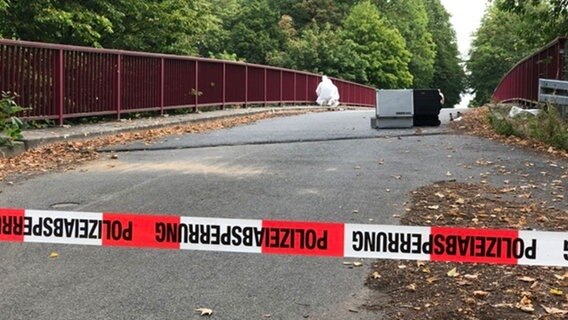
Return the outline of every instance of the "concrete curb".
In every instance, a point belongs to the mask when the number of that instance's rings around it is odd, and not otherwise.
[[[12,146],[0,146],[0,158],[8,158],[16,156],[26,151],[25,145],[24,143],[19,141],[15,141]]]
[[[82,125],[64,128],[64,127],[23,131],[24,138],[20,140],[25,146],[25,150],[33,149],[39,146],[64,141],[72,141],[81,140],[116,134],[120,133],[146,130],[182,124],[197,123],[210,120],[218,120],[227,118],[252,115],[270,112],[289,111],[300,111],[304,110],[313,111],[326,111],[331,109],[324,107],[284,107],[262,108],[236,109],[206,112],[202,113],[167,117],[139,119],[128,122],[115,122],[87,125]],[[360,109],[358,108],[346,107],[345,109]]]

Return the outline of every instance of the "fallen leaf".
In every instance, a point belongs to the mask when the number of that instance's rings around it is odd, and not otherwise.
[[[60,255],[56,252],[54,251],[50,253],[49,258],[56,258]]]
[[[541,305],[545,311],[549,314],[555,314],[564,315],[568,314],[568,310],[564,310],[553,307],[548,307],[544,305]]]
[[[523,296],[523,298],[517,303],[516,307],[521,310],[525,312],[534,312],[534,308],[532,304],[532,300],[528,297],[527,296]]]
[[[568,279],[568,272],[565,272],[567,273],[563,273],[565,274],[561,276],[560,275],[556,275],[556,274],[553,276],[559,280],[563,280]]]
[[[465,205],[465,200],[462,198],[458,198],[455,202],[455,203],[463,205],[464,203]]]
[[[380,279],[382,276],[376,271],[374,272],[373,272],[371,276],[372,276],[373,279]]]
[[[517,279],[524,282],[532,282],[536,281],[536,279],[526,276],[522,276],[524,277],[518,277]]]
[[[352,210],[352,213],[356,214],[359,213],[359,210]]]
[[[196,308],[195,311],[200,313],[201,316],[211,316],[213,312],[213,310],[208,308]]]
[[[440,206],[438,205],[430,205],[432,206],[428,206],[427,208],[433,210],[438,210]]]
[[[426,281],[430,284],[431,284],[439,280],[440,279],[435,276],[433,276],[426,279]]]
[[[405,269],[408,267],[405,265],[399,265],[398,268],[401,269]]]
[[[509,303],[501,303],[493,305],[492,306],[492,307],[497,308],[501,308],[505,307],[512,308],[514,307],[513,304]]]
[[[490,293],[482,290],[477,290],[473,292],[473,295],[476,297],[480,298],[484,298],[488,296],[489,294]]]
[[[451,269],[451,270],[447,272],[447,276],[450,277],[455,277],[459,276],[459,273],[457,272],[457,268],[455,268]]]
[[[407,286],[406,287],[407,290],[414,292],[416,291],[416,284],[414,283],[412,284],[411,284]]]
[[[549,290],[552,295],[561,296],[563,295],[563,291],[559,289],[554,288]]]
[[[452,173],[449,171],[447,171],[446,176],[452,176]]]
[[[456,280],[456,284],[460,285],[461,286],[469,286],[473,284],[469,281],[464,279],[459,279],[461,280]]]
[[[435,195],[441,199],[445,198],[445,195],[439,192],[435,193]]]
[[[359,267],[363,266],[363,263],[361,262],[354,262],[351,264],[355,267]]]
[[[472,280],[477,279],[478,279],[479,274],[466,274],[465,273],[464,278]]]

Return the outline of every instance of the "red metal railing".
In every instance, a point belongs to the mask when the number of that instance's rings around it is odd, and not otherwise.
[[[213,106],[260,104],[313,104],[316,99],[315,90],[322,75],[287,69],[243,63],[192,57],[50,44],[0,39],[0,91],[10,91],[18,94],[17,103],[31,109],[22,115],[28,119],[58,119],[61,124],[65,118],[115,114],[118,118],[125,113],[145,111],[161,111],[179,108]],[[333,79],[339,90],[342,104],[375,107],[375,88],[339,79]]]
[[[493,100],[500,102],[519,101],[538,101],[538,92],[539,78],[564,80],[567,74],[565,69],[566,65],[565,56],[567,42],[568,38],[561,36],[532,55],[525,58],[516,64],[501,80],[493,94]]]

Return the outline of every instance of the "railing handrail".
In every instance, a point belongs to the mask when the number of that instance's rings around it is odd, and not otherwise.
[[[294,73],[321,77],[323,73],[314,73],[302,70],[297,70],[274,66],[257,64],[239,61],[235,61],[200,57],[184,55],[145,52],[128,50],[97,48],[82,46],[58,44],[28,41],[4,39],[0,38],[0,45],[8,45],[57,50],[64,50],[91,53],[123,55],[156,58],[162,58],[197,61],[204,62],[223,63],[233,65],[254,67],[279,71],[292,72]],[[332,79],[370,89],[377,89],[374,87],[334,77],[329,77]]]
[[[560,36],[558,37],[532,53],[527,55],[519,61],[512,67],[511,67],[507,73],[502,76],[498,84],[495,88],[493,92],[493,97],[497,91],[510,74],[518,67],[525,62],[531,59],[535,56],[545,51],[558,44],[565,45],[568,39],[568,36]],[[522,97],[511,98],[506,100],[522,99]]]
[[[316,88],[322,74],[265,65],[181,55],[98,48],[4,39],[0,39],[0,90],[11,91],[18,94],[17,103],[32,107],[21,116],[30,119],[57,119],[61,125],[65,119],[94,115],[115,114],[119,120],[122,114],[145,111],[159,111],[162,115],[166,110],[191,108],[196,111],[203,107],[215,106],[223,109],[228,105],[273,104],[307,104],[316,102]],[[371,107],[376,105],[374,87],[332,77],[337,86],[344,104]]]

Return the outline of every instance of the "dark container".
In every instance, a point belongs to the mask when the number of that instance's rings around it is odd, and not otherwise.
[[[442,97],[439,91],[434,89],[425,89],[421,90],[413,90],[414,108],[413,126],[439,126],[441,123],[439,119],[439,114],[442,107]]]

